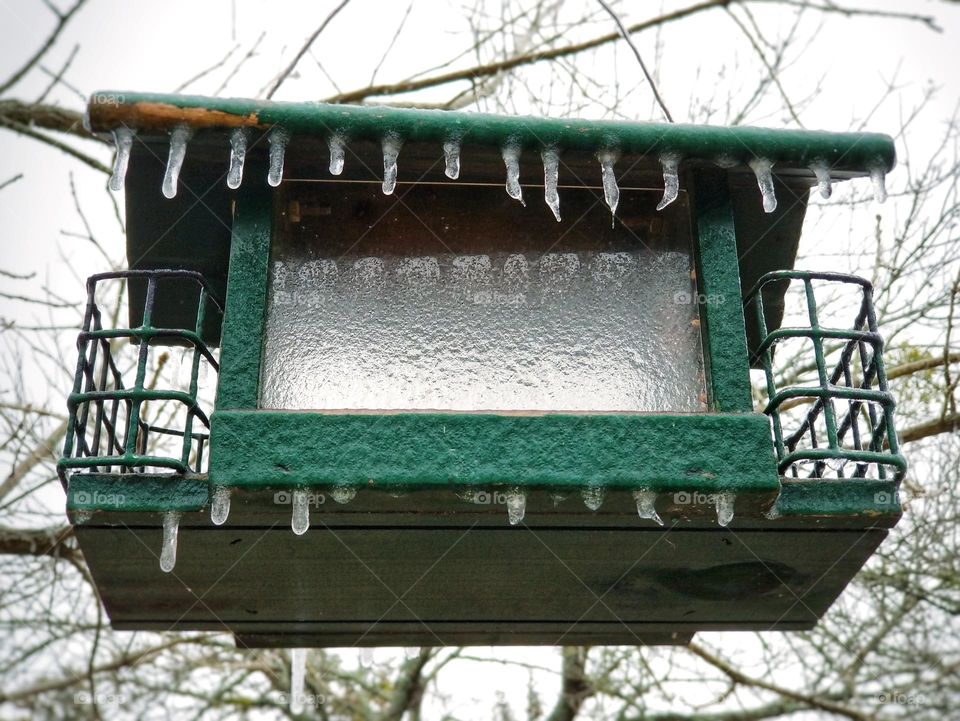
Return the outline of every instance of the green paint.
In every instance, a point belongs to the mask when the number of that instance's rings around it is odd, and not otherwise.
[[[743,164],[756,157],[775,161],[779,169],[789,167],[813,176],[808,167],[813,160],[825,160],[835,173],[861,175],[878,166],[888,171],[896,164],[893,140],[887,135],[868,133],[832,133],[816,131],[630,122],[502,116],[447,111],[307,103],[274,102],[249,99],[230,99],[196,96],[106,91],[93,93],[88,110],[93,131],[108,132],[119,124],[116,118],[128,106],[134,117],[126,115],[124,120],[137,129],[136,106],[141,103],[162,104],[173,108],[209,110],[227,114],[220,122],[205,116],[203,124],[193,121],[196,126],[222,130],[241,122],[263,128],[279,125],[292,134],[328,136],[336,132],[354,140],[381,140],[385,133],[395,133],[406,141],[442,142],[455,137],[469,143],[500,146],[509,143],[537,149],[547,146],[592,151],[612,147],[624,152],[658,155],[663,152],[679,153],[682,157],[714,160],[723,155]],[[179,122],[191,122],[190,114],[172,112],[164,123],[166,130]]]
[[[717,171],[703,171],[697,175],[696,208],[695,212],[698,291],[706,300],[701,305],[701,321],[711,406],[717,412],[749,412],[753,411],[743,308],[741,302],[739,264],[733,214],[724,173]]]
[[[263,330],[266,305],[272,217],[272,197],[268,187],[247,181],[237,199],[234,217],[221,354],[221,366],[216,407],[220,409],[255,408],[257,405]]]
[[[547,488],[598,485],[620,488],[650,488],[656,490],[734,490],[739,492],[776,493],[779,487],[767,418],[759,414],[730,415],[553,415],[531,416],[480,414],[339,414],[219,410],[214,412],[209,480],[218,486],[275,487],[350,485],[421,488],[467,485],[518,485]]]
[[[146,474],[74,474],[71,478],[67,499],[67,512],[88,511],[117,512],[163,512],[173,510],[185,512],[194,512],[202,510],[208,504],[209,486],[205,476],[193,476]]]
[[[784,480],[780,496],[775,507],[777,513],[783,517],[808,516],[847,516],[856,515],[879,516],[898,516],[902,513],[896,481],[817,479]]]

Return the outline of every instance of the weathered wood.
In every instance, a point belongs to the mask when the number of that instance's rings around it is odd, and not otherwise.
[[[114,626],[125,629],[229,630],[255,645],[259,634],[294,645],[436,645],[466,643],[561,643],[567,630],[581,643],[641,643],[678,642],[668,634],[718,629],[762,630],[811,628],[885,535],[885,530],[777,531],[642,527],[630,529],[495,527],[334,527],[325,522],[335,514],[314,513],[310,532],[297,538],[285,523],[253,528],[218,528],[186,522],[181,527],[177,567],[171,575],[159,571],[160,528],[80,526],[77,533]]]

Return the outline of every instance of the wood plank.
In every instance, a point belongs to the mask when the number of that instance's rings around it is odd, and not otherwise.
[[[158,564],[160,528],[79,527],[77,533],[111,619],[118,628],[225,629],[246,634],[300,632],[317,643],[339,645],[359,632],[339,630],[329,624],[402,624],[377,636],[379,643],[388,641],[392,632],[418,646],[439,641],[426,627],[452,628],[452,637],[493,644],[524,637],[537,644],[537,624],[600,624],[599,630],[584,630],[585,638],[610,638],[610,643],[637,643],[640,627],[631,631],[623,625],[652,624],[649,633],[716,629],[808,628],[821,616],[885,535],[885,531],[805,531],[613,529],[489,528],[314,528],[299,538],[286,527],[229,529],[185,526],[181,532],[177,566],[173,574],[162,574]]]

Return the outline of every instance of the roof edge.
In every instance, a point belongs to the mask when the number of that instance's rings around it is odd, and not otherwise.
[[[437,142],[457,141],[464,143],[541,149],[553,147],[596,152],[606,150],[660,157],[667,155],[710,161],[728,168],[760,159],[772,162],[776,169],[796,169],[810,172],[814,166],[827,170],[836,177],[851,177],[890,172],[897,161],[892,137],[877,133],[839,133],[820,131],[701,125],[489,115],[452,111],[411,109],[377,106],[337,105],[315,102],[280,102],[249,99],[107,91],[93,93],[87,109],[87,122],[91,131],[104,134],[125,126],[145,135],[164,134],[181,124],[193,129],[225,132],[239,127],[266,131],[277,127],[290,134],[381,141],[387,134],[408,141]]]

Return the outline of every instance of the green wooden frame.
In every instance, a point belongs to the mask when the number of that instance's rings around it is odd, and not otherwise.
[[[268,268],[273,211],[271,189],[264,185],[246,185],[236,204],[222,348],[222,367],[216,412],[212,415],[210,484],[237,487],[329,487],[339,485],[416,489],[444,487],[516,485],[533,488],[606,487],[662,491],[699,490],[776,495],[779,486],[767,416],[753,412],[732,209],[723,177],[711,178],[713,193],[695,209],[695,254],[699,293],[724,302],[701,304],[701,328],[705,366],[709,369],[708,400],[712,414],[553,414],[526,416],[487,414],[333,414],[259,410],[257,401],[268,288]]]

